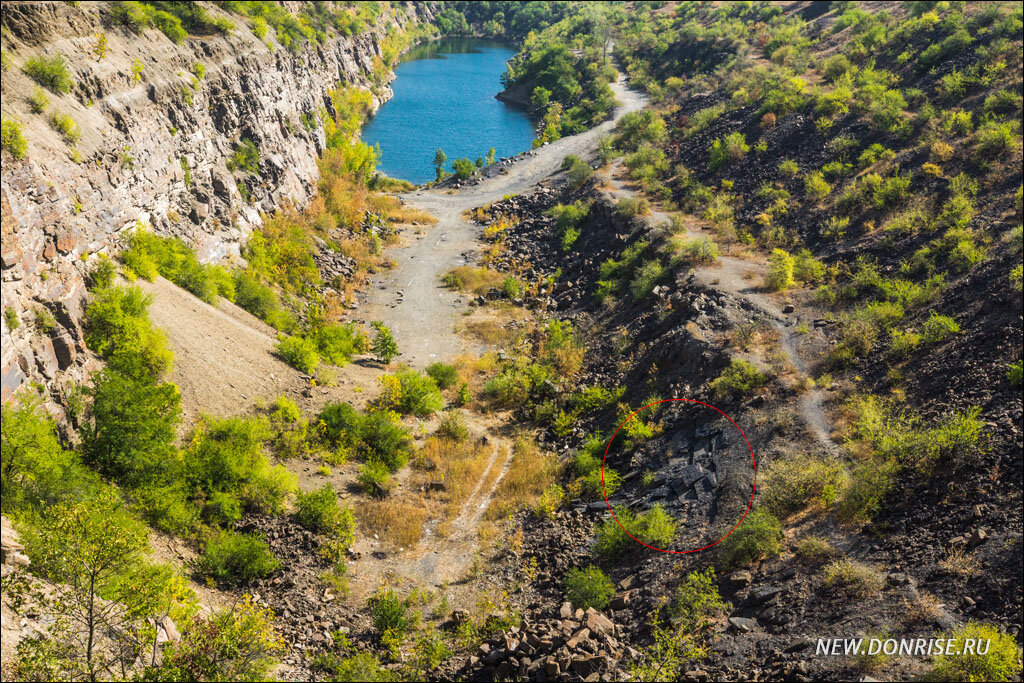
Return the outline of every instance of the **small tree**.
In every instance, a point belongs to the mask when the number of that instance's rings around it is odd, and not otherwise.
[[[435,167],[436,176],[436,180],[439,181],[444,177],[444,166],[447,161],[447,157],[442,148],[438,148],[435,154],[433,162]]]
[[[454,160],[452,164],[453,170],[459,179],[467,179],[472,176],[476,168],[473,162],[467,158],[459,158]]]
[[[27,644],[19,650],[18,668],[31,680],[30,671],[43,672],[38,667],[43,666],[58,677],[70,680],[101,680],[121,677],[143,652],[145,624],[122,599],[131,600],[138,591],[127,578],[139,564],[148,539],[144,528],[126,514],[115,493],[107,491],[88,503],[62,504],[51,507],[38,528],[25,534],[35,571],[53,583],[48,594],[40,596],[55,617],[47,641]],[[104,639],[109,633],[121,633],[125,638],[115,646]]]
[[[496,157],[496,151],[494,147],[492,147],[488,150],[485,161],[487,165],[491,165],[491,164],[495,163]]]
[[[372,326],[376,333],[371,349],[378,361],[386,365],[390,364],[393,359],[399,354],[398,346],[389,328],[380,321],[373,321]]]
[[[768,271],[765,280],[765,286],[772,291],[780,291],[790,288],[794,283],[794,274],[795,259],[788,253],[784,250],[776,248],[772,252],[769,263]]]

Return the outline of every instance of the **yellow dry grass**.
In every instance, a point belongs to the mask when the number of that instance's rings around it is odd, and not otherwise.
[[[483,295],[493,287],[500,287],[505,278],[504,274],[492,269],[466,265],[457,267],[447,272],[443,278],[444,284],[464,292],[471,292],[478,295]]]
[[[368,500],[360,503],[357,515],[361,529],[368,534],[376,534],[383,540],[397,547],[408,549],[414,547],[421,537],[424,523],[428,515],[426,506],[422,500],[410,500],[402,501],[390,500],[380,501]]]
[[[494,497],[485,514],[485,519],[494,520],[505,517],[522,507],[532,505],[557,477],[559,465],[555,455],[541,451],[534,441],[521,436],[515,443],[512,462],[508,471],[497,488]]]

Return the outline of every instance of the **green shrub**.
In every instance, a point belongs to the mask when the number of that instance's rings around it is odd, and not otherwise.
[[[238,498],[230,493],[217,491],[210,496],[203,509],[203,516],[209,523],[219,526],[230,526],[242,518],[242,506]]]
[[[50,102],[49,98],[43,89],[36,87],[32,95],[29,99],[30,108],[33,113],[38,114],[42,114],[49,108]]]
[[[596,500],[603,498],[606,493],[609,496],[613,495],[621,485],[622,481],[622,477],[614,470],[606,466],[603,471],[603,484],[602,481],[602,471],[598,463],[597,468],[590,471],[587,475],[583,476],[581,481],[583,493],[588,497]]]
[[[803,562],[810,564],[821,564],[835,558],[840,553],[830,542],[823,538],[816,536],[808,536],[800,541],[797,545],[794,551],[795,555]]]
[[[827,508],[835,501],[845,482],[844,469],[840,463],[809,454],[802,454],[773,461],[764,476],[759,493],[761,505],[776,515],[786,515],[802,509],[816,501],[823,502]]]
[[[928,319],[921,327],[922,341],[926,343],[937,343],[948,337],[949,335],[959,333],[961,329],[958,323],[950,317],[938,314],[932,311]]]
[[[441,362],[436,362],[429,365],[426,369],[426,374],[435,381],[438,388],[442,390],[446,390],[455,384],[458,379],[458,372],[455,366]]]
[[[764,509],[756,509],[747,516],[739,527],[719,545],[719,562],[724,569],[749,566],[760,560],[778,555],[781,551],[782,530],[779,521]]]
[[[837,560],[826,566],[823,572],[823,582],[826,587],[848,598],[864,598],[878,592],[884,583],[878,573],[873,569],[860,563],[847,559]]]
[[[750,148],[746,142],[744,133],[734,132],[729,134],[723,139],[716,139],[709,148],[709,161],[708,168],[710,172],[715,172],[733,162],[740,160],[749,152]]]
[[[358,327],[353,323],[323,325],[312,334],[317,350],[324,360],[334,365],[343,366],[347,364],[353,356],[366,350],[366,342]]]
[[[814,171],[805,175],[805,192],[810,201],[819,202],[829,195],[831,191],[831,186],[825,179],[824,174],[820,171]]]
[[[325,483],[322,487],[309,493],[297,492],[295,503],[295,519],[303,526],[315,532],[341,539],[344,545],[352,543],[354,530],[354,517],[351,509],[339,505],[337,495],[330,483]]]
[[[382,588],[377,594],[370,598],[369,603],[373,624],[378,634],[382,636],[386,634],[399,635],[405,634],[411,626],[411,621],[407,613],[408,605],[406,601],[399,598],[392,588]]]
[[[611,560],[624,552],[634,542],[621,527],[626,528],[632,536],[653,547],[664,548],[673,541],[679,523],[669,516],[660,505],[656,505],[648,511],[638,515],[624,506],[616,507],[615,513],[622,527],[614,519],[606,519],[597,531],[594,548],[595,554],[602,559]]]
[[[469,439],[470,433],[466,423],[465,418],[462,412],[458,410],[452,410],[445,413],[438,428],[437,433],[454,441],[459,442],[463,442]]]
[[[77,143],[81,136],[81,132],[77,124],[72,117],[62,112],[56,111],[52,111],[49,120],[51,127],[61,135],[68,144],[73,144]]]
[[[27,149],[27,142],[22,131],[22,127],[21,123],[15,120],[6,118],[0,121],[0,144],[2,144],[2,148],[10,152],[15,159],[21,159],[25,157]]]
[[[435,381],[430,377],[412,369],[404,369],[394,373],[400,384],[400,391],[398,407],[403,413],[410,413],[422,417],[427,417],[441,409],[444,405],[444,399]]]
[[[790,159],[786,159],[779,163],[778,168],[779,172],[786,176],[795,178],[799,173],[799,167],[797,163]]]
[[[729,611],[732,606],[727,602],[723,601],[715,582],[715,570],[709,567],[703,571],[689,572],[676,592],[674,600],[669,608],[670,615],[679,621],[682,628],[691,633],[704,631],[709,628],[711,619]]]
[[[199,559],[199,568],[201,572],[220,583],[231,585],[244,585],[257,578],[264,578],[278,570],[281,566],[264,541],[249,535],[226,531],[215,538],[208,541],[202,555]]]
[[[469,178],[474,174],[476,167],[474,163],[469,158],[457,158],[452,163],[452,168],[457,178],[464,180]]]
[[[797,281],[807,284],[811,284],[822,280],[826,271],[826,266],[820,261],[814,258],[808,249],[802,249],[794,255],[793,270],[793,278]]]
[[[642,197],[626,197],[618,201],[616,208],[616,212],[626,218],[650,215],[651,211],[650,203],[646,198]]]
[[[227,168],[232,171],[239,170],[251,175],[257,174],[259,170],[260,156],[259,151],[254,142],[246,138],[242,138],[239,142],[235,144],[233,152],[226,162]]]
[[[1011,681],[1020,677],[1022,669],[1019,646],[1013,636],[999,631],[996,627],[972,621],[965,625],[942,635],[948,643],[953,639],[962,644],[969,639],[973,640],[978,650],[983,643],[987,645],[985,654],[939,654],[933,659],[934,667],[923,679],[930,681]]]
[[[402,680],[398,673],[390,670],[382,666],[374,654],[364,651],[360,651],[350,656],[330,661],[329,669],[331,673],[330,680],[342,683],[390,683]]]
[[[749,362],[741,359],[732,359],[728,367],[719,376],[709,384],[710,391],[720,398],[728,397],[739,398],[767,384],[769,378]]]
[[[37,83],[58,94],[68,94],[73,86],[66,58],[59,53],[50,57],[30,57],[23,66],[22,70]]]
[[[675,253],[682,262],[692,265],[704,265],[713,263],[718,259],[719,253],[718,245],[710,239],[705,237],[694,239],[683,239],[675,241]]]
[[[377,497],[384,497],[390,492],[392,485],[390,478],[390,472],[386,464],[376,459],[370,459],[361,466],[357,478],[360,485],[367,494]]]
[[[1008,382],[1013,386],[1020,386],[1024,377],[1024,361],[1019,360],[1009,366],[1006,374]]]
[[[858,463],[850,474],[849,483],[839,501],[836,512],[838,518],[843,521],[863,523],[870,520],[882,507],[884,501],[895,485],[896,466],[893,461],[878,458]]]
[[[791,287],[794,283],[794,274],[795,259],[784,250],[776,248],[772,252],[769,262],[768,270],[765,277],[765,287],[772,291],[782,291]]]
[[[310,339],[298,336],[290,336],[277,341],[276,352],[284,362],[303,373],[312,374],[320,364],[320,356],[318,352],[316,343]]]
[[[133,378],[147,377],[156,380],[162,377],[170,370],[173,355],[167,345],[166,337],[162,331],[153,327],[149,320],[148,310],[153,298],[135,286],[116,286],[97,290],[93,294],[93,299],[86,310],[85,323],[85,340],[88,347],[107,361],[108,367]]]
[[[577,190],[593,177],[593,171],[589,164],[582,159],[575,155],[567,155],[562,162],[561,169],[566,172],[570,187]]]
[[[630,290],[633,297],[638,300],[645,298],[652,292],[654,288],[666,275],[666,269],[659,260],[651,260],[645,262],[638,268],[630,285]]]
[[[399,354],[398,346],[392,334],[391,330],[380,321],[375,321],[370,324],[375,331],[375,336],[371,348],[378,361],[386,365],[390,364],[393,359]]]
[[[183,461],[187,479],[194,488],[210,494],[216,491],[226,491],[238,496],[247,508],[268,514],[278,514],[283,508],[284,500],[295,487],[296,478],[282,466],[272,466],[263,451],[264,445],[271,435],[266,419],[237,417],[220,419],[204,418],[195,429],[183,454]]]
[[[576,608],[585,610],[591,608],[602,610],[608,605],[615,592],[614,585],[601,569],[592,565],[584,569],[572,568],[566,573],[565,578],[566,599]]]

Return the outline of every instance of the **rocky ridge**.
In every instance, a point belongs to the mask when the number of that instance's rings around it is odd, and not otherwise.
[[[106,3],[4,3],[3,19],[5,50],[13,65],[4,75],[3,116],[22,122],[29,153],[19,161],[4,151],[2,182],[2,257],[3,307],[17,317],[3,320],[2,392],[5,400],[25,382],[36,379],[54,390],[80,380],[90,368],[80,326],[89,256],[114,249],[127,231],[144,224],[159,234],[180,237],[195,247],[202,261],[235,260],[249,233],[261,224],[261,214],[288,203],[303,206],[316,191],[317,159],[326,145],[323,127],[304,124],[330,103],[329,91],[344,82],[373,87],[375,108],[391,96],[390,88],[371,80],[387,31],[429,19],[429,8],[411,3],[385,14],[366,32],[350,37],[335,37],[293,52],[268,39],[263,43],[234,15],[235,30],[224,36],[192,36],[178,46],[154,28],[137,35],[120,25],[111,25]],[[68,95],[48,93],[53,109],[73,116],[82,134],[72,148],[48,125],[45,115],[30,114],[28,99],[36,86],[19,68],[30,56],[66,56],[75,86]],[[260,153],[258,174],[228,169],[227,160],[242,139],[253,141]],[[99,33],[107,36],[107,54],[99,60],[93,50]],[[132,77],[135,64],[142,65],[141,78]]]

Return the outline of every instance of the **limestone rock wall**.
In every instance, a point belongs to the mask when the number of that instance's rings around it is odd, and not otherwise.
[[[292,52],[276,42],[273,29],[260,41],[237,15],[229,15],[237,26],[230,35],[191,37],[178,46],[154,28],[138,35],[110,21],[107,3],[5,2],[1,11],[4,30],[3,118],[20,121],[28,142],[28,154],[19,161],[4,150],[0,191],[2,203],[2,394],[5,401],[29,380],[37,380],[55,392],[88,374],[90,362],[81,331],[86,275],[95,254],[117,249],[127,232],[141,222],[160,234],[179,236],[196,247],[203,261],[237,259],[241,247],[262,216],[288,200],[302,206],[316,191],[317,157],[324,147],[323,128],[302,122],[330,103],[328,92],[343,81],[372,88],[377,106],[392,94],[386,83],[372,81],[385,34],[429,19],[429,7],[421,3],[394,3],[369,31],[350,37],[333,36],[323,43]],[[46,92],[51,104],[45,113],[32,113],[28,99],[37,87],[20,68],[31,57],[57,54],[67,57],[75,84],[67,96]],[[254,141],[260,152],[259,174],[230,171],[225,163],[242,137]],[[48,123],[53,110],[73,116],[81,131],[81,138],[71,146]],[[101,59],[96,52],[100,33],[107,38],[107,52]],[[196,62],[206,68],[202,78],[195,78]],[[210,3],[203,3],[212,14],[222,11]]]

